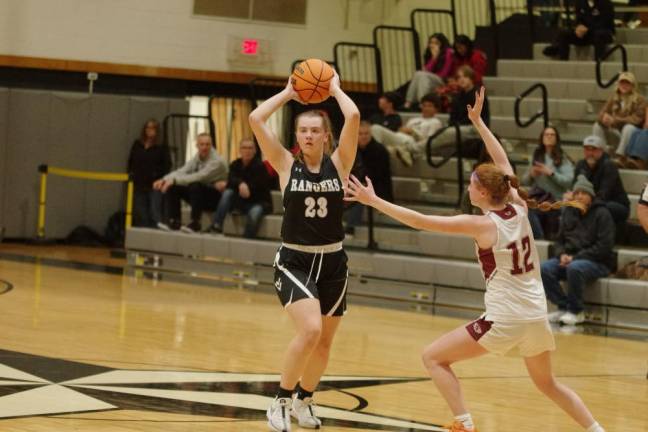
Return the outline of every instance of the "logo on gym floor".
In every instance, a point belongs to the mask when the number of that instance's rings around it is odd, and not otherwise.
[[[23,417],[46,416],[114,410],[133,410],[213,417],[223,421],[266,421],[265,412],[278,388],[279,375],[206,372],[119,369],[4,350],[0,350],[0,419]],[[338,426],[347,428],[395,431],[445,431],[438,426],[365,412],[370,405],[366,399],[353,393],[350,389],[420,381],[424,379],[414,378],[328,376],[321,380],[320,389],[324,391],[336,391],[355,398],[357,405],[349,410],[319,404],[317,411],[325,426]]]

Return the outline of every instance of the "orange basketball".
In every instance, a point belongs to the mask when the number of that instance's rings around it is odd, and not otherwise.
[[[312,104],[321,102],[325,100],[329,97],[329,87],[331,80],[334,76],[334,70],[329,64],[322,60],[318,59],[307,59],[299,64],[295,67],[291,76],[291,82],[294,89],[298,94],[300,99],[305,103]]]

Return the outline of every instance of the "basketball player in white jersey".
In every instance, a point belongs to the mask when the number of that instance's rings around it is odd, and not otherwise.
[[[446,334],[427,347],[423,353],[423,361],[431,377],[455,416],[453,423],[446,427],[452,432],[476,432],[472,418],[466,407],[459,381],[450,367],[453,363],[491,353],[501,355],[515,349],[523,358],[530,376],[536,386],[588,432],[604,432],[576,392],[556,381],[552,373],[550,354],[555,348],[553,335],[548,322],[546,300],[541,278],[539,260],[527,215],[527,205],[533,207],[537,205],[533,200],[527,200],[526,191],[518,189],[519,184],[503,148],[480,117],[485,92],[482,87],[473,107],[468,106],[469,117],[484,141],[493,163],[479,165],[471,175],[469,194],[472,204],[480,208],[485,215],[428,216],[385,201],[375,196],[370,179],[365,187],[353,176],[348,184],[346,200],[370,205],[405,224],[418,229],[468,235],[475,239],[477,253],[486,283],[485,305],[487,310],[479,319]],[[563,202],[559,205],[580,206],[575,202]]]

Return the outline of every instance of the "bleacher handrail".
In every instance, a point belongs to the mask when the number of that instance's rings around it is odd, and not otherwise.
[[[369,48],[374,50],[374,63],[376,78],[376,87],[375,91],[378,95],[383,93],[382,80],[382,76],[381,57],[379,48],[375,44],[341,41],[334,44],[333,51],[334,59],[332,63],[336,65],[336,69],[341,78],[344,76],[349,76],[352,80],[351,74],[342,67],[343,62],[341,60],[339,55],[338,48],[345,47],[350,47]]]
[[[427,163],[434,168],[439,168],[449,161],[455,155],[457,159],[457,173],[458,189],[457,206],[459,207],[461,203],[463,193],[464,183],[463,173],[462,138],[460,124],[455,122],[437,131],[431,136],[428,139],[426,143],[426,149]],[[438,162],[433,161],[434,155],[432,149],[432,145],[435,138],[450,128],[455,128],[455,152],[447,154]]]
[[[125,230],[131,226],[132,220],[132,211],[134,191],[134,185],[132,176],[128,173],[122,173],[91,171],[73,169],[57,167],[46,164],[42,164],[37,167],[40,174],[39,205],[37,224],[37,238],[42,239],[45,237],[45,221],[46,209],[47,187],[48,176],[51,175],[76,179],[97,181],[126,182],[127,186],[125,209]]]
[[[452,20],[452,40],[455,40],[457,37],[457,21],[455,13],[454,0],[452,0],[451,4],[450,9],[433,9],[419,8],[413,9],[410,13],[410,24],[411,28],[416,29],[416,15],[425,14],[434,14],[449,15]]]
[[[373,45],[377,46],[377,50],[381,50],[381,45],[379,42],[379,32],[383,30],[392,30],[411,33],[412,43],[412,52],[409,54],[414,56],[414,66],[415,70],[421,70],[422,66],[421,58],[418,53],[420,52],[420,42],[418,32],[414,28],[402,26],[380,25],[374,27],[372,34]],[[385,58],[381,56],[380,70],[381,81],[379,85],[384,91],[388,88],[385,84],[385,72],[383,68],[382,60]],[[398,83],[398,87],[411,78],[409,74],[404,81]],[[407,52],[402,54],[407,55]],[[392,88],[387,90],[393,90]]]
[[[373,37],[374,45],[378,46],[377,41],[378,30],[395,30],[408,32],[412,33],[414,49],[415,53],[418,53],[420,50],[420,43],[417,31],[414,28],[402,26],[379,25],[373,28]],[[417,56],[415,60],[415,64],[417,69],[421,69],[422,65],[421,59]]]
[[[547,87],[542,83],[537,83],[526,89],[526,90],[516,97],[514,108],[514,116],[516,124],[521,128],[525,128],[535,122],[539,117],[543,117],[543,122],[545,129],[549,123],[548,94]],[[542,96],[542,110],[532,116],[524,122],[521,121],[520,108],[521,102],[530,94],[539,88],[541,90]]]
[[[622,70],[623,72],[628,71],[627,56],[627,51],[625,47],[621,44],[615,44],[607,50],[601,57],[596,59],[596,63],[595,68],[597,85],[601,88],[609,88],[619,77],[620,73],[616,73],[612,78],[605,83],[602,80],[602,75],[601,66],[603,62],[615,52],[620,49],[621,53]]]

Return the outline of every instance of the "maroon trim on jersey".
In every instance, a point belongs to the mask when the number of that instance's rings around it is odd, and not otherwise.
[[[485,316],[478,319],[469,323],[465,327],[468,332],[475,341],[477,341],[483,336],[490,330],[492,326],[492,322],[485,319]]]
[[[512,218],[517,215],[517,213],[515,209],[512,205],[508,204],[505,208],[501,210],[493,211],[493,213],[497,215],[504,220],[507,220]]]
[[[478,259],[481,265],[484,278],[488,281],[491,276],[496,269],[496,263],[492,248],[486,249],[482,249],[478,247]]]

